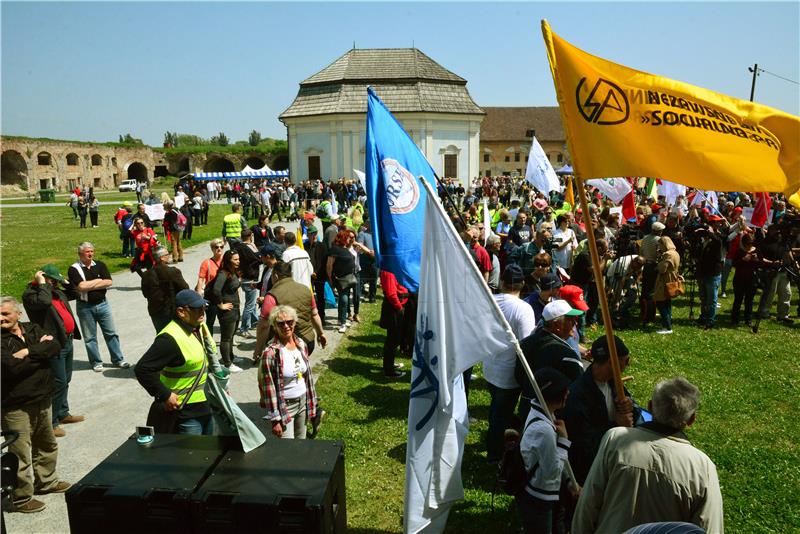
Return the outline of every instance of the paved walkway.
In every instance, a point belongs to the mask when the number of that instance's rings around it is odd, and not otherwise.
[[[145,424],[148,409],[152,399],[135,379],[133,369],[124,370],[111,367],[108,352],[103,339],[98,340],[106,368],[102,374],[92,372],[82,340],[75,343],[74,371],[70,387],[69,400],[72,414],[86,415],[86,421],[76,424],[64,425],[67,435],[59,440],[58,476],[63,480],[77,482],[135,432],[135,426]],[[124,272],[113,275],[114,284],[107,294],[112,309],[124,356],[131,364],[135,364],[151,344],[156,334],[146,310],[146,301],[140,292],[140,278],[134,273]],[[44,511],[36,514],[8,513],[5,518],[9,533],[62,533],[68,531],[68,513],[63,495],[46,495],[39,498],[48,504]],[[233,375],[230,384],[231,393],[245,412],[271,438],[270,432],[262,420],[263,412],[258,405],[257,369],[251,366],[250,357],[256,341],[247,339],[235,346],[235,355],[245,357],[244,372]],[[183,263],[177,264],[191,288],[195,286],[201,261],[211,255],[208,242],[185,250]],[[329,343],[326,349],[317,348],[312,356],[312,366],[330,357],[343,337],[334,330],[325,330]],[[296,223],[281,223],[289,229],[296,230]],[[328,319],[334,319],[335,310],[327,310]],[[324,440],[324,428],[321,435]]]

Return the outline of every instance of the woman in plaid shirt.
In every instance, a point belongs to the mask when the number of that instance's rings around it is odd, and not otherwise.
[[[317,410],[314,384],[305,343],[295,333],[297,318],[296,310],[290,306],[280,305],[272,309],[268,319],[275,336],[263,351],[258,379],[261,399],[259,404],[268,411],[265,417],[271,424],[272,432],[277,438],[289,438],[306,439],[306,421],[314,419]]]

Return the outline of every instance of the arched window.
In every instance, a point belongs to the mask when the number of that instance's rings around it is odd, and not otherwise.
[[[102,166],[103,163],[102,158],[99,154],[95,154],[91,156],[91,165],[94,166]]]
[[[79,157],[77,154],[73,153],[69,153],[66,157],[67,165],[70,166],[77,166],[79,163]]]
[[[50,154],[46,152],[42,152],[37,155],[37,161],[38,165],[47,166],[51,165],[52,163],[52,158]]]

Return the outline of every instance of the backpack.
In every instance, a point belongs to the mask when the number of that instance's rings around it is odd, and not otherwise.
[[[522,436],[529,425],[537,419],[533,418],[526,424],[522,434],[513,429],[507,429],[504,436],[505,440],[505,449],[502,457],[498,465],[497,482],[503,492],[509,495],[516,496],[522,492],[530,479],[536,466],[529,473],[525,468],[524,462],[521,454],[520,445]]]
[[[176,210],[176,215],[177,213],[175,224],[175,230],[182,232],[186,227],[187,223],[187,219],[185,215],[180,211]]]

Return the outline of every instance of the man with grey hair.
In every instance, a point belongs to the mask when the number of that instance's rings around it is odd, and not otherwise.
[[[89,242],[82,242],[77,248],[79,260],[68,269],[68,280],[72,287],[78,290],[76,309],[89,360],[94,372],[103,372],[103,367],[97,340],[97,326],[99,325],[111,357],[112,364],[120,368],[126,369],[131,367],[130,363],[126,362],[122,354],[118,336],[116,332],[110,305],[106,298],[106,292],[113,282],[107,267],[103,262],[94,260],[95,246]]]
[[[649,407],[653,414],[653,421],[633,428],[618,427],[610,429],[603,438],[597,455],[584,485],[572,524],[572,532],[622,532],[637,525],[653,522],[678,521],[690,522],[703,528],[710,533],[722,533],[724,529],[722,499],[715,465],[706,454],[692,446],[683,431],[695,422],[700,395],[698,388],[683,378],[679,377],[657,383]]]

